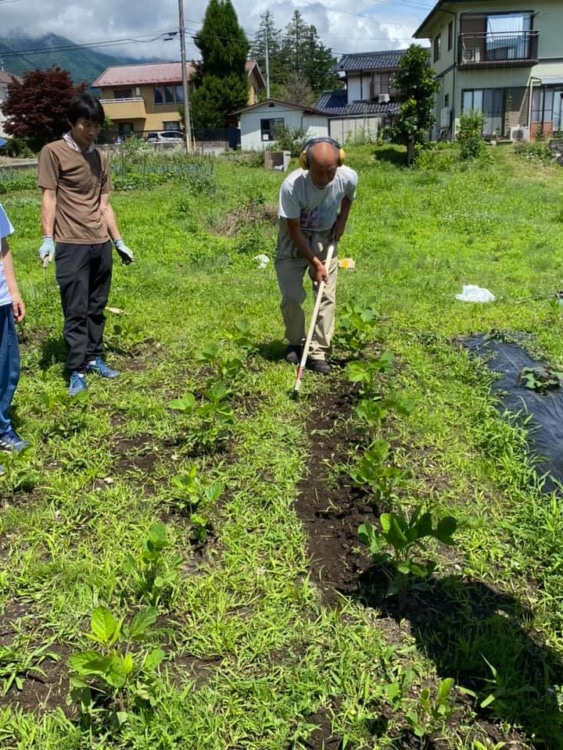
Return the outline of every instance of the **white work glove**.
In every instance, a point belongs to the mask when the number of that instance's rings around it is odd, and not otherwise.
[[[45,266],[53,260],[55,251],[55,244],[53,238],[50,236],[44,236],[41,245],[39,249],[39,255],[41,260]]]
[[[122,261],[122,265],[128,265],[134,261],[133,253],[125,244],[122,239],[115,239],[114,242],[114,246],[116,250]]]

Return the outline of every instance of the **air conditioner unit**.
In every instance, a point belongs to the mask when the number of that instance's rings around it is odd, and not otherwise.
[[[530,131],[529,127],[524,127],[519,125],[510,128],[510,139],[514,142],[530,141]]]
[[[387,93],[382,93],[384,94],[379,94],[378,98],[378,102],[381,104],[390,102],[390,95]]]
[[[463,58],[463,62],[480,62],[480,47],[474,48],[463,48],[462,52]]]

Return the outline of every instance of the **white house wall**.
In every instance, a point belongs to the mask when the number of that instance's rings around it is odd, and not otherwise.
[[[305,131],[305,138],[310,139],[320,137],[327,137],[329,133],[328,119],[326,116],[316,115],[304,115],[302,119],[302,126]]]
[[[261,119],[283,118],[285,127],[292,131],[305,128],[307,138],[324,136],[328,135],[328,129],[327,118],[319,115],[305,115],[302,110],[286,107],[277,104],[273,106],[264,103],[264,106],[241,113],[240,119],[241,137],[241,149],[250,151],[255,150],[264,150],[273,144],[273,141],[263,141],[261,131]]]

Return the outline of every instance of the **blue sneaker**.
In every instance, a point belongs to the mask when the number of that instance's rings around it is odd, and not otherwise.
[[[88,364],[86,368],[86,373],[95,373],[104,378],[115,378],[120,375],[119,371],[112,369],[106,365],[102,359],[99,356],[95,361]]]
[[[21,439],[14,430],[11,428],[5,432],[0,434],[0,450],[17,452],[21,451],[28,446],[28,443]]]
[[[70,382],[68,391],[68,395],[71,397],[77,396],[79,394],[87,390],[87,384],[85,375],[76,371],[72,371],[70,378]]]

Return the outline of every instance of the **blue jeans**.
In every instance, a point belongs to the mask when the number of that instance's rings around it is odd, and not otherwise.
[[[0,434],[5,432],[11,428],[11,422],[9,416],[10,407],[18,384],[20,371],[20,362],[18,341],[11,304],[0,306]]]

